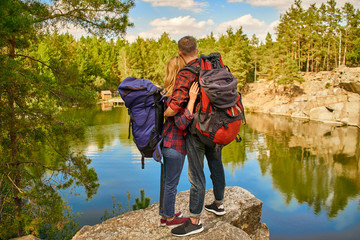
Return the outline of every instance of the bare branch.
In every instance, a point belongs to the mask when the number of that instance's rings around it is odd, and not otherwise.
[[[23,193],[23,190],[18,187],[14,182],[9,175],[11,173],[8,173],[7,176],[8,178],[16,189],[21,193]]]
[[[71,172],[67,172],[66,169],[60,168],[55,168],[46,166],[43,164],[38,162],[32,161],[22,161],[21,164],[31,164],[38,165],[46,169],[53,171],[54,171],[64,172],[68,174]]]
[[[42,61],[26,55],[20,54],[15,54],[15,57],[23,57],[28,58],[34,61],[36,61],[46,66],[52,70],[58,73],[60,72]]]
[[[100,9],[82,8],[76,8],[67,12],[62,12],[61,9],[54,9],[53,12],[54,12],[57,10],[61,12],[60,14],[55,14],[51,15],[46,18],[44,18],[36,22],[41,22],[58,18],[65,17],[77,17],[73,15],[80,12],[104,12],[113,13],[113,11],[112,10]]]

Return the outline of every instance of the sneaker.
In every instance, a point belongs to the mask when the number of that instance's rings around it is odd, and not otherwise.
[[[171,227],[175,227],[180,225],[186,222],[189,218],[177,217],[176,216],[170,221],[166,221],[166,226]]]
[[[161,218],[160,221],[160,226],[166,226],[166,221],[167,223],[166,218]],[[177,212],[179,213],[175,213],[175,217],[182,217],[182,212]]]
[[[182,236],[186,236],[202,232],[204,230],[200,220],[198,224],[193,224],[189,218],[185,223],[171,230],[172,235],[180,237]]]
[[[224,205],[222,204],[219,206],[216,205],[215,200],[213,203],[209,205],[205,205],[205,209],[208,211],[212,212],[217,215],[220,216],[222,216],[226,214],[226,212],[224,208]]]

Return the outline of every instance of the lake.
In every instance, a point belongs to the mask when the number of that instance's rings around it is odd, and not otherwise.
[[[234,142],[223,148],[223,160],[225,168],[227,186],[239,186],[246,189],[263,202],[262,221],[270,228],[270,239],[360,239],[360,130],[355,127],[345,127],[284,117],[255,114],[247,114],[247,125],[243,125],[240,132],[243,141],[239,143]],[[63,195],[75,212],[83,212],[79,225],[93,225],[101,222],[105,209],[112,210],[112,196],[122,203],[123,208],[127,209],[128,203],[127,191],[131,196],[131,204],[140,194],[140,189],[145,189],[145,195],[151,198],[152,203],[159,201],[160,176],[160,164],[151,159],[146,160],[145,169],[141,169],[141,156],[132,140],[128,138],[128,124],[129,118],[125,107],[104,107],[90,110],[75,110],[70,113],[75,118],[84,118],[87,124],[85,139],[80,143],[73,144],[74,150],[80,150],[93,160],[91,164],[96,170],[101,185],[96,196],[87,202],[81,189],[77,192],[80,196],[71,195],[64,193]],[[179,182],[178,191],[188,190],[190,186],[187,176],[187,159]],[[206,189],[212,188],[209,171],[205,163],[205,172],[207,179]]]

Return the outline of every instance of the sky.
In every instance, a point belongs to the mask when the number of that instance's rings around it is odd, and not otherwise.
[[[128,29],[125,38],[130,42],[135,41],[138,36],[144,39],[152,38],[157,39],[165,32],[170,33],[170,38],[177,41],[183,36],[190,35],[196,38],[203,38],[212,33],[216,36],[227,33],[225,32],[230,26],[235,31],[242,27],[245,34],[250,38],[254,33],[260,40],[264,40],[268,32],[274,36],[275,28],[279,22],[280,14],[284,13],[294,2],[294,0],[135,0],[136,6],[130,10],[130,21],[134,23],[134,27]],[[342,7],[345,2],[350,2],[355,8],[360,9],[360,0],[337,0],[337,8]],[[304,9],[308,8],[310,4],[316,3],[317,8],[322,3],[326,3],[327,0],[303,0],[302,5]],[[76,37],[83,34],[80,30],[70,29],[68,31]]]

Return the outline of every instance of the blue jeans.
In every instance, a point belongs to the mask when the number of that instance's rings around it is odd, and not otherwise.
[[[172,148],[162,147],[162,151],[164,162],[164,177],[163,182],[164,186],[163,201],[163,208],[159,212],[160,215],[169,218],[173,217],[175,214],[175,203],[177,191],[177,188],[185,159],[185,155],[184,155]]]
[[[216,202],[222,202],[224,197],[225,185],[225,176],[224,169],[221,158],[221,150],[217,150],[214,148],[204,145],[196,135],[189,133],[186,137],[186,144],[189,167],[188,168],[188,174],[189,180],[191,184],[190,193],[190,199],[189,203],[190,211],[190,216],[199,218],[202,212],[204,204],[206,181],[204,171],[204,155],[206,157],[211,175],[210,175],[213,185],[213,191]]]

